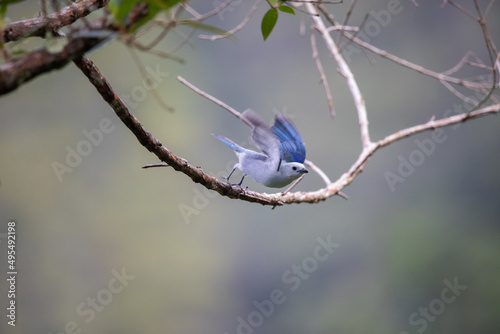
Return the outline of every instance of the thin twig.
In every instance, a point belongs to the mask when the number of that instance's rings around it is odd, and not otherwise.
[[[470,59],[474,59],[476,63],[481,63],[481,65],[484,65],[479,57],[476,55],[471,51],[467,51],[459,62],[451,68],[449,70],[441,72],[441,73],[445,75],[449,75],[453,74],[457,72],[461,69],[467,64],[471,64]]]
[[[304,164],[308,167],[310,168],[318,174],[323,180],[327,186],[331,184],[332,183],[328,176],[318,167],[311,161],[309,160],[305,160]]]
[[[482,90],[485,86],[485,82],[478,83],[453,77],[442,73],[435,72],[401,58],[389,53],[386,51],[376,47],[362,40],[345,31],[344,36],[363,48],[363,50],[367,49],[378,55],[410,69],[441,81],[446,81],[453,84],[459,85],[472,90]],[[332,25],[337,25],[334,19],[322,5],[318,5],[318,7]]]
[[[477,12],[478,18],[477,16],[477,21],[481,27],[490,60],[491,65],[493,69],[492,74],[493,72],[492,86],[487,95],[477,104],[473,110],[480,108],[481,106],[489,100],[493,93],[496,87],[497,81],[497,71],[493,70],[495,69],[496,60],[499,54],[494,44],[486,26],[486,23],[479,7],[477,0],[474,0],[474,4]]]
[[[152,164],[147,164],[142,166],[143,169],[158,167],[169,167],[171,166],[167,163],[156,163]]]
[[[233,35],[238,31],[242,29],[250,20],[256,11],[262,0],[256,0],[255,4],[254,5],[251,9],[250,11],[240,24],[239,23],[236,27],[224,34],[218,35],[199,35],[199,38],[203,39],[207,39],[211,41],[217,40],[218,39],[227,37]]]
[[[357,1],[358,0],[351,0],[351,2],[348,8],[347,12],[345,16],[342,24],[343,26],[347,25],[355,5],[356,5]],[[341,41],[343,36],[343,31],[340,31],[336,44],[339,45],[341,45]]]
[[[358,38],[352,37],[349,33],[345,32],[345,37],[350,39],[358,45],[371,51],[380,56],[388,59],[403,66],[438,80],[446,81],[450,83],[460,85],[467,88],[474,90],[484,87],[484,83],[476,83],[446,75],[428,69],[391,54],[384,50],[378,48]]]
[[[305,176],[305,174],[302,174],[299,178],[292,183],[286,190],[282,192],[282,195],[285,195],[291,191]]]
[[[334,58],[343,74],[346,78],[347,83],[352,95],[356,109],[357,109],[361,135],[361,140],[363,148],[369,147],[372,143],[370,139],[367,113],[365,103],[353,74],[346,62],[340,53],[323,21],[319,15],[315,6],[309,3],[304,4],[313,15],[311,17],[315,24],[316,28],[320,33],[325,41],[328,49]]]
[[[230,4],[233,0],[227,0],[221,4],[217,7],[210,11],[204,14],[200,14],[198,13],[190,6],[186,3],[181,3],[181,7],[182,5],[186,10],[187,11],[193,15],[195,17],[191,20],[197,21],[201,21],[205,19],[218,14],[222,10]]]
[[[136,66],[139,70],[142,76],[143,81],[146,82],[151,80],[150,76],[144,69],[144,65],[143,65],[141,60],[133,48],[127,48],[136,64]],[[151,89],[150,91],[153,95],[156,100],[160,105],[162,107],[166,110],[170,112],[174,112],[174,108],[168,105],[158,93],[156,89]],[[149,81],[148,84],[150,84]]]
[[[312,26],[311,31],[311,47],[313,52],[312,56],[315,61],[320,75],[321,81],[324,87],[329,108],[331,117],[334,118],[335,116],[335,111],[333,101],[331,94],[329,85],[322,65],[321,61],[319,57],[316,42],[315,34],[315,30]]]
[[[253,127],[253,125],[236,110],[225,103],[216,98],[209,94],[203,91],[187,81],[187,80],[180,76],[177,76],[177,80],[200,95],[210,100],[216,104],[227,110],[236,117],[243,121],[244,122],[251,127]]]
[[[466,102],[474,106],[475,106],[479,103],[477,101],[471,98],[466,96],[460,92],[449,83],[445,81],[440,81],[443,86],[444,86],[451,92],[459,98],[465,102]]]
[[[445,4],[449,4],[461,11],[462,13],[472,19],[472,20],[477,21],[477,18],[469,11],[464,7],[450,0],[448,0],[440,7],[444,7]]]
[[[401,130],[393,134],[387,136],[375,143],[378,147],[383,147],[396,141],[414,134],[423,132],[428,130],[432,130],[466,121],[470,119],[481,117],[490,114],[495,114],[500,112],[500,104],[495,104],[481,109],[470,112],[460,114],[437,120],[432,119],[424,124],[418,125]]]
[[[484,19],[486,19],[495,1],[496,0],[490,0],[490,2],[487,7],[483,15],[484,17]]]

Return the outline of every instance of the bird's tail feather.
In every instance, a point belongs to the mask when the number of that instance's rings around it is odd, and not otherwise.
[[[223,136],[215,135],[217,134],[211,134],[215,137],[221,141],[232,149],[236,152],[242,152],[243,150],[243,148],[228,138]]]

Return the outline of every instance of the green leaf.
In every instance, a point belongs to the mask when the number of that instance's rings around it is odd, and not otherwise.
[[[285,5],[282,5],[277,8],[280,10],[280,11],[294,15],[295,15],[295,13],[293,9],[293,8],[290,7]]]
[[[130,31],[133,32],[137,31],[141,26],[151,21],[161,10],[162,9],[155,4],[149,3],[148,6],[148,11],[147,15],[138,21],[131,27]]]
[[[147,0],[144,2],[147,2],[160,8],[163,10],[167,10],[171,8],[181,2],[186,1],[184,0]]]
[[[272,8],[267,11],[262,20],[261,26],[261,30],[264,39],[265,41],[272,31],[277,21],[278,17],[278,12],[276,8]]]
[[[11,4],[24,1],[26,0],[0,0],[0,5],[2,6],[6,5],[4,6]]]
[[[121,22],[126,18],[128,14],[131,10],[139,1],[140,0],[111,0],[108,6],[115,19],[116,22]]]
[[[132,30],[133,31],[143,24],[148,22],[162,10],[168,10],[181,2],[186,0],[110,0],[109,7],[114,17],[116,22],[122,23],[127,17],[129,13],[138,3],[143,2],[148,2],[148,15],[137,23]]]

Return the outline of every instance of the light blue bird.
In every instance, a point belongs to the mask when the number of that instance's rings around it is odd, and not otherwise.
[[[282,114],[276,115],[274,124],[271,128],[252,109],[247,109],[241,115],[252,128],[252,138],[256,145],[264,153],[259,153],[242,147],[226,137],[212,134],[217,138],[234,150],[238,158],[239,162],[235,164],[232,170],[225,179],[232,185],[229,180],[236,168],[243,172],[243,176],[237,185],[241,186],[243,180],[247,175],[257,182],[269,187],[276,188],[284,187],[304,174],[309,172],[303,164],[305,160],[306,153],[304,144],[300,135],[291,121]]]

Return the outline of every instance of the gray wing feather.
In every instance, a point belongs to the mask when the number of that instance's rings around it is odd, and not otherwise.
[[[247,108],[241,115],[252,125],[253,129],[252,134],[252,138],[259,149],[267,155],[273,163],[279,164],[280,156],[279,142],[276,136],[270,128],[261,117],[252,110]]]

